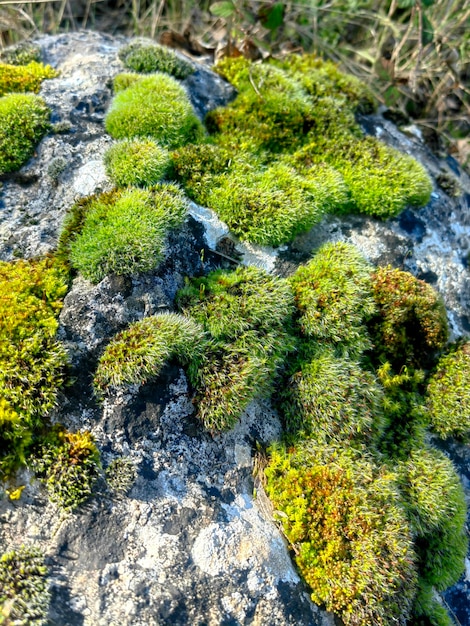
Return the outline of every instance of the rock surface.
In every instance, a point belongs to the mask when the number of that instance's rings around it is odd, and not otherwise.
[[[454,161],[442,161],[428,152],[418,138],[401,133],[380,115],[361,119],[364,129],[424,162],[436,182],[431,203],[422,210],[406,210],[398,219],[382,222],[362,217],[330,218],[280,251],[227,244],[227,229],[206,210],[195,206],[183,229],[169,238],[167,258],[157,271],[129,279],[111,275],[95,286],[77,277],[64,302],[59,336],[69,351],[74,380],[52,418],[71,429],[87,428],[96,436],[105,468],[114,458],[125,457],[136,469],[136,479],[127,496],[116,496],[101,479],[97,496],[76,513],[63,517],[27,473],[20,477],[26,486],[20,501],[0,500],[0,552],[28,542],[38,545],[45,551],[51,575],[52,601],[49,621],[62,626],[146,626],[150,624],[199,625],[333,625],[333,618],[313,605],[291,562],[289,553],[261,491],[255,498],[252,474],[255,442],[265,444],[279,437],[281,426],[275,407],[261,400],[251,404],[234,431],[212,438],[196,421],[184,372],[171,362],[155,383],[98,404],[89,387],[100,351],[112,335],[134,321],[162,310],[171,310],[176,290],[184,284],[184,278],[222,264],[239,252],[249,261],[286,275],[324,241],[346,240],[355,243],[372,262],[403,267],[436,287],[444,297],[454,337],[470,330],[469,216],[470,180]],[[39,39],[44,61],[61,71],[58,78],[44,82],[41,93],[51,109],[57,132],[43,139],[34,157],[21,171],[5,179],[0,196],[0,259],[29,258],[53,250],[66,212],[76,199],[112,187],[103,169],[102,155],[112,141],[103,130],[103,118],[111,97],[110,80],[123,68],[116,53],[125,40],[89,31]],[[234,97],[232,87],[200,65],[195,74],[184,81],[199,116]],[[445,595],[461,624],[470,623],[470,579],[465,578]],[[468,448],[449,444],[448,450],[469,486]],[[445,192],[457,184],[463,193],[454,199]]]

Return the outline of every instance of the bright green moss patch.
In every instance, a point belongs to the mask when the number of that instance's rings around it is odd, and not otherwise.
[[[311,588],[313,600],[339,615],[347,626],[370,624],[390,625],[404,622],[409,614],[416,587],[416,560],[409,528],[401,502],[394,473],[379,465],[367,454],[307,441],[291,449],[271,448],[269,465],[266,470],[267,483],[266,490],[276,510],[281,512],[279,518],[288,539],[296,548],[295,560],[303,577]]]
[[[365,323],[376,310],[372,295],[371,266],[354,246],[346,243],[339,242],[324,245],[307,265],[299,267],[290,280],[294,293],[296,305],[299,312],[300,329],[305,336],[320,343],[326,344],[352,355],[358,355],[371,345]]]
[[[456,351],[441,358],[437,366],[437,370],[431,377],[427,391],[427,404],[432,428],[443,438],[451,436],[468,438],[470,431],[470,344],[467,343],[459,347]]]
[[[58,390],[64,382],[65,351],[55,338],[58,325],[56,318],[62,306],[62,301],[67,289],[66,278],[62,268],[47,260],[32,262],[19,261],[11,263],[0,263],[0,415],[1,433],[0,474],[7,474],[24,459],[24,450],[35,429],[40,426],[44,416],[55,404]]]
[[[126,67],[133,71],[141,73],[163,72],[171,75],[178,79],[183,79],[194,72],[194,67],[188,62],[178,57],[174,51],[156,44],[147,44],[137,41],[129,44],[121,48],[119,52],[119,57]]]
[[[237,98],[227,106],[210,112],[205,120],[214,145],[207,146],[208,158],[201,155],[202,150],[194,147],[173,154],[175,174],[195,201],[213,209],[238,237],[258,244],[281,245],[310,229],[327,213],[362,213],[384,219],[398,215],[407,205],[421,206],[429,202],[432,184],[424,168],[412,158],[384,145],[374,138],[365,138],[355,119],[355,112],[371,112],[374,107],[373,97],[367,87],[355,78],[341,73],[335,65],[311,56],[292,56],[283,62],[251,63],[243,58],[225,58],[215,68],[239,90]]]
[[[414,602],[412,618],[408,622],[409,626],[454,626],[454,622],[449,615],[444,607],[440,598],[437,594],[432,586],[420,581],[419,588]]]
[[[51,67],[35,61],[31,61],[28,65],[22,66],[11,65],[4,63],[0,63],[0,96],[14,92],[38,92],[41,84],[44,79],[57,77],[58,73]]]
[[[366,214],[385,219],[396,216],[408,205],[423,206],[429,202],[432,190],[432,183],[424,167],[413,158],[385,145],[375,138],[368,137],[359,141],[355,139],[339,145],[331,143],[327,146],[313,146],[316,153],[314,159],[319,162],[325,161],[340,172],[350,192],[351,204],[349,211]]]
[[[445,308],[442,300],[434,289],[423,281],[417,279],[410,273],[388,267],[379,267],[373,275],[373,292],[379,315],[372,321],[371,326],[376,353],[385,357],[400,366],[405,363],[418,364],[427,359],[433,352],[443,348],[448,338],[448,328]]]
[[[173,357],[186,366],[201,354],[206,342],[204,332],[201,326],[192,320],[181,315],[170,313],[164,313],[151,316],[133,324],[126,330],[116,335],[108,345],[100,359],[94,380],[94,386],[98,393],[103,393],[110,387],[120,387],[131,384],[143,384],[152,379],[156,378],[166,362]]]
[[[70,234],[74,222],[82,228],[74,237],[65,235],[62,241],[61,250],[69,248],[71,265],[86,278],[96,283],[111,273],[128,275],[151,270],[157,267],[164,255],[167,230],[181,225],[186,215],[186,201],[180,189],[173,185],[160,185],[147,190],[129,188],[120,192],[98,196],[85,205],[81,204],[77,211],[73,212],[70,224],[66,224],[65,228]]]
[[[59,430],[50,434],[46,442],[39,446],[31,460],[31,466],[37,476],[46,487],[51,501],[56,503],[59,507],[65,510],[72,510],[90,498],[100,468],[99,453],[91,434],[86,431],[70,432]]]
[[[293,310],[292,294],[289,286],[285,280],[273,277],[258,268],[239,268],[233,272],[217,271],[205,278],[193,280],[191,285],[178,293],[178,303],[184,312],[200,323],[207,332],[211,340],[201,359],[189,369],[190,380],[196,389],[196,401],[199,417],[209,430],[216,431],[232,427],[253,398],[270,392],[275,375],[293,344],[292,339],[288,333]]]
[[[8,625],[23,626],[46,626],[50,599],[49,585],[47,579],[47,568],[44,561],[44,556],[38,548],[23,545],[17,549],[7,552],[0,556],[0,623]]]
[[[154,141],[149,139],[121,140],[108,149],[104,156],[104,161],[107,174],[118,187],[134,186],[143,187],[148,187],[156,184],[162,180],[168,172],[170,167],[170,157],[168,151],[161,147]]]
[[[176,80],[165,74],[158,73],[150,76],[127,80],[128,88],[121,88],[116,94],[106,115],[105,124],[106,131],[112,136],[117,139],[140,137],[153,138],[161,145],[170,148],[175,148],[186,143],[198,140],[203,134],[202,126],[194,112],[185,90]]]
[[[33,154],[35,146],[50,128],[49,119],[50,112],[42,98],[33,94],[10,94],[0,98],[0,175],[19,169]]]
[[[323,351],[308,363],[303,364],[301,370],[294,375],[283,394],[283,407],[288,431],[296,436],[313,438],[317,441],[329,442],[333,441],[347,443],[376,441],[383,428],[383,391],[372,373],[363,370],[360,364],[347,358],[337,358],[331,351]]]

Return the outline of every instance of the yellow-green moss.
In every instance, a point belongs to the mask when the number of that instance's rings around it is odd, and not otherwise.
[[[405,622],[409,614],[416,587],[416,559],[406,517],[402,507],[395,474],[383,466],[378,465],[366,451],[358,452],[307,440],[288,450],[281,447],[271,447],[269,464],[265,471],[267,480],[266,489],[276,511],[280,511],[279,520],[289,541],[295,548],[295,560],[304,579],[311,589],[313,601],[338,614],[347,626],[363,626],[367,624],[392,625]]]
[[[0,263],[0,407],[1,439],[0,474],[6,474],[24,460],[25,449],[35,430],[41,426],[43,418],[55,404],[58,391],[64,381],[65,351],[55,338],[58,325],[57,319],[67,287],[65,272],[49,259],[43,261]]]
[[[30,464],[36,475],[46,487],[50,500],[65,510],[72,510],[89,499],[92,494],[94,484],[98,476],[100,466],[99,453],[92,435],[87,431],[69,432],[59,428],[50,433],[45,441],[36,448],[30,460]]]
[[[44,560],[44,556],[39,549],[33,546],[23,546],[0,555],[0,623],[7,625],[26,626],[46,626],[48,622],[47,618],[50,600],[50,595],[47,577],[48,571]]]
[[[443,438],[453,436],[468,439],[470,432],[470,344],[466,343],[451,353],[442,357],[438,363],[436,370],[430,380],[427,392],[427,405],[429,409],[429,415],[432,428]]]
[[[50,112],[42,98],[33,94],[14,94],[0,97],[0,175],[19,169],[33,154],[35,146],[50,128],[49,120]]]
[[[105,119],[105,130],[116,139],[139,137],[151,137],[165,147],[174,148],[202,137],[203,133],[202,125],[196,116],[184,88],[175,79],[165,74],[158,73],[144,77],[126,79],[125,86],[121,85],[111,103]]]
[[[0,63],[0,96],[14,92],[32,92],[37,93],[43,80],[56,77],[58,74],[52,67],[44,65],[35,61],[32,61],[24,66],[11,65],[4,63]]]
[[[150,139],[140,139],[136,139],[119,141],[108,149],[104,156],[104,161],[107,174],[118,187],[134,186],[147,187],[157,184],[166,176],[170,168],[170,157],[168,151],[161,147],[154,141]]]
[[[72,211],[71,216],[64,226],[64,232],[59,244],[59,252],[64,255],[68,252],[71,265],[85,277],[95,283],[112,273],[129,275],[139,272],[149,271],[157,267],[164,255],[166,236],[169,229],[181,225],[186,215],[187,203],[180,189],[174,185],[161,185],[146,189],[129,188],[124,190],[91,198],[88,202],[82,202]]]
[[[157,377],[165,363],[175,357],[182,365],[188,365],[192,359],[197,359],[205,347],[205,337],[203,328],[191,319],[174,313],[163,313],[148,317],[131,325],[129,328],[115,336],[108,345],[100,358],[94,380],[94,388],[100,395],[111,388],[120,387],[131,384],[143,384]]]

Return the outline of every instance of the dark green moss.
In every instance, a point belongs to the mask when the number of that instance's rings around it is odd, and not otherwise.
[[[184,79],[195,71],[192,64],[182,59],[172,50],[156,44],[147,44],[139,41],[135,41],[119,49],[119,57],[126,67],[134,72],[144,73],[163,72],[171,75],[178,79]]]
[[[0,620],[1,624],[20,626],[45,626],[48,622],[47,617],[50,600],[47,577],[47,568],[44,561],[44,557],[38,548],[23,546],[17,549],[7,552],[0,556]]]

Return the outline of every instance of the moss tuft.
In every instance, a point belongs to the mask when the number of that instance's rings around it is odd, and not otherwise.
[[[171,185],[159,185],[146,190],[129,188],[113,194],[104,194],[79,205],[73,212],[70,222],[65,225],[65,231],[59,246],[60,253],[69,250],[71,265],[90,281],[97,283],[107,275],[113,273],[129,275],[154,269],[163,258],[167,231],[182,224],[186,215],[187,204],[183,194],[178,187]],[[78,234],[73,233],[75,226],[82,228]]]
[[[369,454],[307,441],[289,450],[278,447],[271,448],[269,464],[265,471],[267,480],[266,489],[275,509],[280,512],[279,518],[286,536],[295,549],[297,566],[312,592],[312,600],[339,615],[347,626],[362,626],[366,624],[390,625],[404,622],[409,614],[416,587],[415,557],[407,522],[401,503],[395,475],[385,467],[378,466]]]
[[[31,458],[31,466],[37,476],[46,487],[50,500],[65,510],[73,510],[90,498],[100,469],[99,453],[92,436],[88,431],[68,432],[63,430],[59,430],[50,434],[47,442],[40,445]]]
[[[178,79],[184,79],[195,71],[192,64],[178,57],[174,51],[156,44],[147,44],[137,41],[129,44],[121,48],[119,52],[119,57],[125,66],[129,69],[136,72],[143,73],[163,72],[171,75]]]
[[[408,621],[408,626],[455,626],[455,622],[452,620],[432,586],[420,581],[419,588],[414,602],[412,618]]]
[[[300,371],[293,376],[283,394],[283,406],[288,432],[298,437],[314,439],[318,442],[340,442],[347,443],[376,441],[383,428],[383,390],[371,372],[364,371],[358,363],[345,357],[339,359],[331,352],[326,350],[321,352],[310,362],[303,365]]]
[[[167,75],[159,73],[129,81],[127,87],[119,90],[112,102],[105,119],[105,127],[107,132],[116,139],[132,138],[136,137],[153,138],[161,145],[170,148],[175,148],[189,142],[195,141],[202,137],[203,133],[202,125],[196,116],[184,88],[174,79]]]
[[[115,336],[108,345],[100,359],[94,379],[94,386],[99,395],[111,388],[120,387],[131,384],[143,384],[157,377],[165,363],[172,358],[178,359],[181,363],[186,365],[192,360],[198,358],[205,346],[205,337],[203,328],[192,320],[181,315],[170,313],[164,313],[151,316],[133,324],[126,330]]]
[[[35,429],[41,426],[42,420],[55,404],[58,391],[64,381],[65,351],[55,338],[58,325],[56,318],[62,306],[62,301],[67,289],[66,277],[63,270],[49,259],[33,262],[19,261],[11,263],[0,263],[0,416],[1,432],[0,475],[10,473],[16,465],[24,461],[25,448]]]
[[[170,167],[170,157],[168,151],[161,147],[154,141],[150,139],[134,139],[119,141],[108,149],[104,156],[106,172],[113,182],[119,187],[134,186],[147,187],[157,184],[167,175]]]
[[[32,92],[37,93],[43,80],[49,78],[55,78],[58,74],[52,67],[44,65],[35,61],[31,61],[28,65],[22,66],[11,65],[4,63],[0,63],[0,96],[14,92]]]
[[[134,463],[130,458],[123,457],[119,457],[112,460],[105,471],[108,487],[114,496],[126,496],[134,484],[137,476],[137,472]]]
[[[391,361],[399,367],[404,364],[426,364],[434,352],[443,348],[448,338],[448,328],[444,304],[437,292],[429,285],[407,272],[387,266],[378,268],[372,277],[374,298],[378,309],[378,316],[371,321],[371,328],[376,353]]]
[[[50,112],[42,98],[33,94],[10,94],[0,98],[0,175],[19,169],[33,154],[35,146],[50,128],[49,119]]]
[[[7,552],[0,556],[0,623],[8,625],[23,626],[45,626],[48,622],[47,617],[50,600],[47,578],[47,568],[44,562],[44,557],[39,549],[34,547],[28,547],[23,545],[17,549]]]
[[[294,343],[289,333],[293,308],[292,292],[285,280],[273,277],[254,267],[240,268],[233,272],[217,271],[202,279],[196,279],[177,295],[178,304],[185,312],[202,325],[209,334],[211,341],[199,362],[192,364],[189,369],[190,380],[196,389],[196,401],[199,417],[206,428],[212,431],[224,430],[234,425],[251,400],[257,396],[271,391],[274,377]]]
[[[431,377],[427,391],[427,403],[429,410],[430,422],[433,429],[440,436],[444,438],[452,436],[468,439],[470,432],[470,344],[466,343],[453,352],[441,358],[438,363],[436,371]]]
[[[324,245],[307,265],[299,267],[290,280],[294,292],[295,300],[299,313],[299,322],[302,333],[308,338],[333,347],[352,356],[359,356],[363,351],[371,346],[365,323],[376,310],[372,296],[371,265],[363,258],[358,249],[347,243],[338,242]]]

